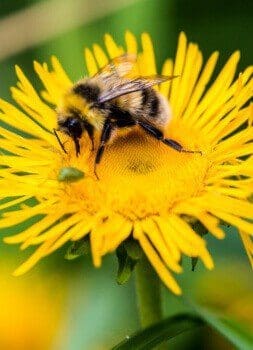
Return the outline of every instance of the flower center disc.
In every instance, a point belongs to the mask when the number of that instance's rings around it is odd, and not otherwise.
[[[115,138],[111,144],[107,145],[100,163],[96,167],[96,171],[100,180],[91,180],[77,184],[79,193],[84,191],[83,196],[87,196],[88,187],[91,186],[89,193],[93,195],[93,200],[103,206],[108,205],[111,209],[128,217],[144,217],[155,214],[162,211],[167,212],[179,201],[197,195],[202,189],[204,184],[203,181],[205,177],[208,163],[206,157],[199,154],[183,153],[176,151],[168,146],[148,135],[138,130],[133,130],[126,135]],[[89,158],[89,166],[91,174],[94,172],[94,153]],[[82,170],[81,160],[82,157],[79,158],[79,166]],[[79,186],[83,183],[82,190]]]

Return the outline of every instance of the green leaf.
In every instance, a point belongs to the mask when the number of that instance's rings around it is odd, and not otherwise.
[[[226,316],[227,315],[222,315],[212,310],[212,311],[205,307],[199,306],[195,304],[194,307],[195,310],[202,319],[214,329],[226,338],[234,345],[235,345],[237,349],[246,350],[253,350],[253,335],[246,329],[242,325]]]
[[[85,237],[78,241],[73,242],[69,248],[68,248],[66,253],[65,255],[65,259],[69,260],[73,260],[83,255],[86,255],[90,253],[90,243],[89,238]]]
[[[84,178],[85,173],[80,170],[76,168],[72,167],[64,167],[60,169],[58,176],[58,181],[61,182],[74,182],[78,181],[83,178]]]
[[[147,328],[134,334],[127,339],[123,341],[119,344],[112,348],[112,350],[147,350],[152,349],[156,346],[175,337],[183,332],[191,330],[204,324],[203,323],[202,320],[194,315],[188,314],[181,314],[166,319]]]

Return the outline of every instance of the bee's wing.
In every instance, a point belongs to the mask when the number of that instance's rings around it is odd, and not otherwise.
[[[118,97],[124,95],[137,91],[144,90],[153,86],[164,82],[173,79],[177,77],[178,76],[170,76],[157,75],[153,76],[143,77],[139,77],[132,79],[123,79],[116,82],[112,89],[106,90],[100,94],[98,103],[102,103]]]
[[[112,81],[121,78],[125,76],[130,72],[133,67],[133,66],[136,61],[136,56],[133,54],[124,54],[122,55],[117,57],[113,59],[106,65],[99,70],[94,76],[95,78],[102,79],[104,83],[111,80]]]

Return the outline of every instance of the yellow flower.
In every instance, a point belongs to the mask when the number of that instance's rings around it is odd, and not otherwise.
[[[94,176],[94,156],[87,136],[83,136],[81,142],[81,155],[76,157],[72,140],[60,133],[61,139],[67,149],[67,155],[62,151],[52,131],[56,126],[56,115],[55,108],[60,102],[63,95],[73,84],[56,58],[52,56],[52,70],[45,64],[34,63],[34,67],[45,88],[41,98],[20,69],[16,68],[19,81],[17,87],[12,88],[13,97],[24,112],[4,101],[0,100],[1,119],[11,126],[32,136],[26,139],[12,130],[0,128],[2,148],[9,152],[1,155],[1,168],[0,193],[2,197],[12,197],[8,203],[1,204],[0,209],[19,204],[18,209],[5,213],[0,223],[1,228],[18,224],[32,217],[38,217],[34,224],[18,234],[4,239],[8,243],[22,243],[22,249],[32,245],[40,245],[33,255],[15,271],[15,275],[23,274],[42,258],[56,250],[69,240],[78,240],[88,234],[90,238],[93,262],[96,267],[100,266],[102,256],[115,250],[119,244],[131,235],[138,241],[144,252],[162,280],[174,293],[180,294],[181,290],[169,270],[180,273],[182,269],[180,262],[182,254],[200,258],[208,269],[213,269],[213,261],[207,249],[205,240],[192,228],[194,222],[199,221],[213,235],[219,239],[225,236],[219,224],[222,220],[240,229],[248,241],[253,231],[253,205],[247,200],[252,193],[252,160],[253,146],[252,107],[246,105],[252,96],[253,86],[252,76],[253,66],[249,67],[234,80],[240,55],[237,51],[231,56],[215,80],[206,91],[216,64],[219,52],[214,52],[204,66],[201,52],[196,44],[188,43],[185,34],[180,33],[175,60],[167,59],[162,67],[162,74],[180,76],[170,82],[163,83],[158,89],[169,101],[172,112],[172,118],[165,131],[166,135],[178,141],[186,149],[202,150],[202,154],[179,153],[136,129],[126,135],[118,137],[107,147],[102,160],[97,169],[99,180]],[[126,50],[117,45],[109,35],[105,36],[106,52],[98,45],[93,45],[93,50],[85,49],[85,58],[89,74],[93,75],[113,57],[119,56],[125,51],[136,54],[138,49],[135,37],[127,31],[125,38]],[[144,76],[157,74],[153,46],[148,34],[144,33],[141,37],[142,47],[138,54],[135,73]],[[58,182],[59,170],[64,167],[73,167],[85,172],[85,177],[76,183]],[[36,206],[30,207],[25,202],[31,198],[37,198]]]
[[[7,267],[13,263],[6,255],[0,265],[1,278],[0,301],[0,348],[11,350],[25,350],[29,349],[38,350],[51,350],[58,339],[59,335],[66,334],[65,341],[68,340],[68,333],[65,325],[66,309],[66,303],[69,299],[69,294],[67,289],[66,282],[57,272],[52,273],[50,278],[47,273],[36,272],[36,275],[30,276],[21,280],[15,279],[7,271]],[[52,289],[54,293],[52,296]]]

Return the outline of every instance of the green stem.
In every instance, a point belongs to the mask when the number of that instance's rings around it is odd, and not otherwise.
[[[140,321],[143,328],[150,326],[150,325],[159,321],[162,319],[161,296],[160,280],[145,256],[143,256],[136,266],[136,289],[138,306]]]

